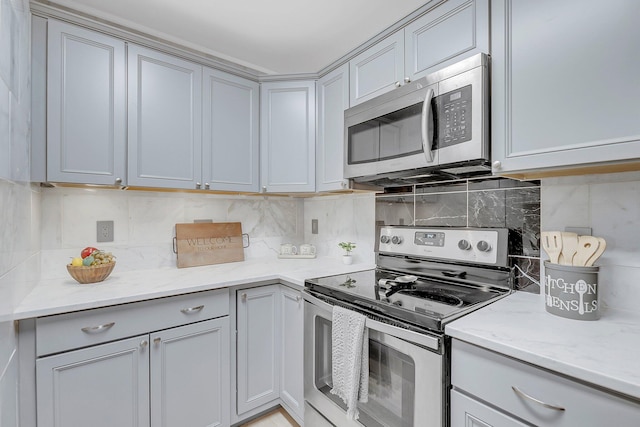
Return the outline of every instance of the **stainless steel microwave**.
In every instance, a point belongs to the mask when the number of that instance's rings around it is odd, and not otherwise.
[[[358,182],[392,182],[394,178],[403,183],[434,175],[456,177],[490,172],[489,105],[489,83],[488,58],[484,53],[473,56],[345,111],[345,177]]]

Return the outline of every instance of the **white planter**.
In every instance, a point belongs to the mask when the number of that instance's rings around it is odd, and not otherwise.
[[[352,264],[353,259],[351,255],[343,255],[342,257],[343,263],[348,265]]]

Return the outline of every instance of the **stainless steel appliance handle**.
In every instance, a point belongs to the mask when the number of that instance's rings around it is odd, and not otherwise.
[[[546,403],[540,400],[533,397],[522,391],[517,387],[516,386],[512,386],[513,391],[518,395],[523,398],[530,400],[546,408],[555,410],[560,411],[565,411],[565,408],[560,406],[555,405]]]
[[[402,339],[407,341],[436,351],[440,351],[438,338],[425,334],[420,333],[375,320],[367,317],[365,324],[367,328]],[[306,292],[303,292],[303,299],[312,304],[329,313],[329,317],[333,311],[333,307],[332,305],[313,296]]]
[[[433,137],[434,133],[432,127],[433,125],[428,119],[431,112],[431,103],[434,96],[434,92],[432,88],[428,88],[423,105],[421,119],[421,131],[423,150],[430,164],[433,160]],[[431,138],[428,137],[430,133]]]

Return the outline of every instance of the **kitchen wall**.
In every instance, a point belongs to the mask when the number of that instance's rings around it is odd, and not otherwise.
[[[38,279],[39,263],[38,255],[40,230],[39,201],[38,187],[32,187],[29,183],[30,72],[30,21],[27,0],[0,0],[0,225],[0,316],[0,426],[5,427],[16,427],[18,423],[17,407],[18,377],[17,337],[14,322],[9,319],[14,307],[33,286]]]
[[[374,250],[375,238],[375,193],[357,193],[349,195],[336,195],[315,197],[304,200],[304,236],[306,241],[315,245],[320,255],[340,257],[345,252],[337,246],[339,242],[347,241],[356,243],[356,248],[352,253],[355,262],[375,262]],[[311,225],[312,219],[318,219],[318,234],[312,234]]]
[[[540,289],[539,284],[539,259],[540,189],[538,181],[532,182],[490,177],[433,184],[418,185],[405,189],[409,192],[390,193],[378,195],[376,203],[376,222],[380,225],[405,225],[463,227],[496,227],[509,229],[509,257],[511,265],[515,266],[517,289],[538,293]]]
[[[544,179],[541,183],[541,229],[545,231],[562,230],[567,226],[590,227],[593,235],[605,238],[607,242],[607,249],[595,265],[600,265],[599,282],[599,299],[605,306],[637,311],[640,294],[640,171],[614,174]],[[548,259],[543,251],[543,259]]]
[[[197,219],[210,219],[216,222],[241,222],[243,232],[250,235],[250,246],[245,251],[245,258],[277,257],[280,243],[292,243],[296,245],[307,242],[316,244],[318,256],[339,256],[341,252],[336,243],[345,239],[362,244],[362,250],[354,253],[364,260],[373,261],[374,211],[374,198],[372,194],[359,195],[323,196],[312,198],[213,195],[171,192],[154,192],[69,188],[60,187],[42,189],[42,270],[45,277],[66,277],[65,263],[83,247],[91,245],[112,251],[117,257],[119,270],[150,268],[176,267],[176,256],[172,251],[172,240],[175,235],[175,224],[192,222]],[[96,243],[96,224],[97,220],[114,220],[114,243]],[[319,218],[319,235],[311,235],[311,218]]]

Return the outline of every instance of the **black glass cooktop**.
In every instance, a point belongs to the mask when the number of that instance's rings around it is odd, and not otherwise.
[[[443,278],[419,276],[378,269],[312,279],[306,282],[307,290],[312,294],[328,297],[345,304],[375,312],[382,316],[387,316],[422,327],[437,331],[443,331],[445,323],[473,310],[489,303],[509,293],[509,289],[485,283],[476,283],[468,280],[464,269],[447,269],[450,274],[442,275]]]

